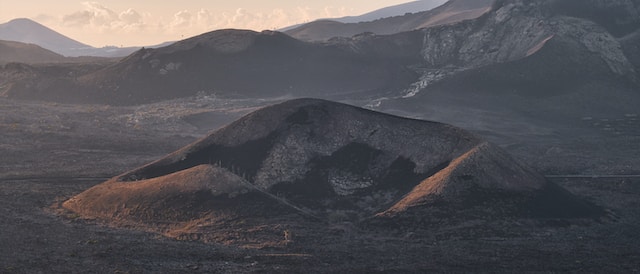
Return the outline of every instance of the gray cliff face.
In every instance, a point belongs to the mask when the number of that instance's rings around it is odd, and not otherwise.
[[[570,41],[573,47],[567,51],[581,52],[590,58],[597,58],[606,62],[611,72],[621,76],[631,76],[635,74],[634,68],[624,53],[620,44],[616,38],[603,27],[592,21],[560,14],[545,14],[544,10],[548,8],[547,3],[543,1],[504,1],[494,6],[494,11],[478,19],[453,25],[422,30],[424,43],[422,49],[422,55],[427,66],[434,67],[454,66],[466,69],[474,68],[517,60],[531,56],[547,45],[550,40],[559,40]]]
[[[411,97],[434,83],[466,71],[491,67],[517,62],[535,64],[535,66],[519,66],[522,70],[513,74],[520,75],[529,74],[530,81],[542,82],[546,76],[561,75],[566,77],[555,77],[565,87],[573,79],[588,77],[623,79],[632,82],[636,81],[638,69],[634,43],[637,31],[631,33],[626,29],[634,27],[635,1],[595,1],[584,4],[569,0],[545,1],[504,0],[495,2],[490,11],[475,19],[386,36],[367,34],[346,38],[337,38],[329,41],[351,51],[377,58],[384,58],[407,65],[421,75],[420,79],[405,90],[403,97]],[[622,21],[603,20],[617,13],[624,13]],[[621,33],[628,33],[623,37],[617,37]],[[515,81],[507,78],[502,81]],[[631,10],[622,12],[626,7]],[[580,11],[582,6],[586,11]]]
[[[458,25],[427,29],[423,29],[423,43],[422,55],[427,66],[452,66],[470,68],[485,66],[490,64],[510,61],[526,57],[528,54],[552,35],[550,28],[539,19],[525,14],[517,14],[516,7],[506,6],[494,12],[480,20],[462,23]]]

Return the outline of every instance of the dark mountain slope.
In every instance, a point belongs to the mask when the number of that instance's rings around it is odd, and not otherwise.
[[[40,100],[58,102],[66,101],[85,102],[95,102],[95,99],[91,98],[86,94],[79,93],[76,81],[79,76],[98,71],[118,61],[110,58],[92,57],[63,57],[63,60],[50,63],[40,63],[40,61],[31,64],[19,63],[8,63],[0,67],[0,97],[6,97],[20,99]]]
[[[639,101],[637,72],[634,54],[637,50],[633,42],[636,36],[633,32],[619,39],[602,26],[585,18],[570,17],[552,1],[520,1],[514,0],[495,3],[494,10],[477,19],[452,25],[425,29],[421,30],[424,73],[421,79],[402,97],[413,97],[395,102],[383,102],[390,108],[402,107],[409,112],[420,112],[438,104],[442,107],[448,105],[460,108],[473,107],[495,111],[503,111],[512,115],[514,110],[554,121],[560,118],[577,119],[581,117],[633,113],[633,105]],[[412,105],[420,106],[414,110]]]
[[[82,77],[78,79],[78,92],[92,98],[94,102],[104,102],[112,104],[135,104],[194,95],[199,92],[214,93],[221,95],[247,97],[296,96],[315,95],[330,98],[334,96],[370,96],[377,93],[400,89],[416,78],[415,73],[390,61],[361,55],[335,47],[303,43],[280,33],[231,30],[222,30],[205,34],[158,49],[142,49],[111,67]],[[29,96],[27,91],[15,96]]]
[[[243,235],[250,235],[250,226],[265,226],[302,225],[304,217],[310,218],[318,224],[346,221],[356,223],[381,224],[400,219],[404,225],[415,226],[431,222],[432,210],[455,210],[451,218],[471,212],[484,212],[483,218],[513,218],[532,217],[555,218],[598,217],[602,211],[552,184],[529,168],[515,161],[501,150],[459,129],[443,124],[397,117],[321,100],[299,99],[261,109],[160,160],[116,177],[76,196],[64,203],[65,207],[89,218],[102,219],[117,225],[131,225],[161,232],[174,237],[192,233],[205,240],[216,240],[221,229],[233,229]],[[243,223],[235,223],[236,218],[242,218]]]
[[[58,54],[40,47],[36,45],[17,42],[0,40],[0,65],[11,62],[32,63],[42,63],[61,62],[66,58]]]

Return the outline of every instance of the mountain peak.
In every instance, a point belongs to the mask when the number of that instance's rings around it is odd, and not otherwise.
[[[138,49],[138,47],[118,48],[95,48],[89,45],[77,41],[57,32],[50,28],[31,19],[25,18],[17,18],[5,23],[0,24],[0,40],[14,41],[19,42],[33,44],[67,57],[89,56],[106,57],[119,57],[128,55]]]
[[[33,20],[24,18],[19,18],[0,25],[0,39],[27,43],[36,44],[44,48],[66,56],[75,56],[73,49],[81,49],[92,48],[92,47],[67,37]]]
[[[20,25],[26,25],[37,26],[45,28],[47,28],[47,27],[39,23],[38,22],[28,18],[16,18],[7,22],[7,24]]]

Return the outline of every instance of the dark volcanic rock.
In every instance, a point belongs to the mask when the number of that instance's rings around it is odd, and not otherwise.
[[[228,220],[244,219],[251,223],[260,222],[273,224],[287,215],[290,223],[299,219],[296,214],[327,222],[374,220],[411,219],[413,224],[428,222],[430,214],[414,215],[416,211],[429,212],[433,205],[430,201],[464,212],[469,208],[491,212],[491,216],[504,218],[533,217],[594,217],[602,213],[599,209],[569,194],[510,157],[501,150],[457,128],[438,123],[396,117],[350,106],[321,100],[299,99],[261,109],[162,159],[109,180],[78,195],[64,203],[65,207],[86,217],[106,220],[115,224],[133,224],[174,236],[181,231],[189,231],[196,224],[212,227],[223,225],[233,226]],[[216,231],[197,229],[200,233],[215,235]],[[575,209],[560,215],[566,205]]]

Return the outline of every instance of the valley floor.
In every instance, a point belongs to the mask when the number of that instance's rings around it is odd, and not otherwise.
[[[531,222],[527,220],[494,221],[470,220],[460,223],[443,222],[413,231],[385,230],[361,230],[312,228],[312,222],[295,230],[293,243],[271,246],[250,245],[239,247],[169,239],[156,234],[112,228],[59,213],[56,209],[59,202],[90,187],[100,181],[62,179],[58,180],[7,180],[0,182],[0,244],[0,273],[66,273],[73,272],[124,273],[193,272],[239,273],[244,272],[330,273],[385,272],[422,272],[426,271],[449,272],[574,272],[631,273],[640,271],[640,240],[636,233],[640,228],[640,180],[601,179],[587,180],[566,180],[558,182],[573,192],[608,207],[613,213],[607,220],[560,224]]]

